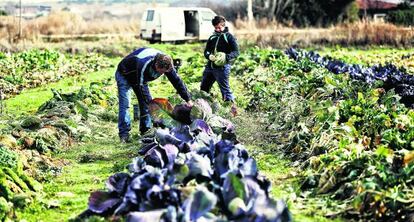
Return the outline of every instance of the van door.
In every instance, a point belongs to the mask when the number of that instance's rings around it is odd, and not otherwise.
[[[166,8],[160,13],[163,13],[159,16],[161,17],[161,41],[171,41],[184,40],[185,36],[185,26],[184,13],[182,9]]]
[[[199,18],[199,14],[197,10],[184,10],[185,26],[185,35],[187,39],[192,39],[190,38],[198,39],[200,26]]]
[[[153,9],[147,9],[143,14],[141,21],[141,30],[140,34],[142,39],[149,40],[150,42],[154,42],[162,40],[161,39],[161,28],[159,12],[157,10]]]
[[[199,34],[200,32],[199,39],[200,40],[208,40],[208,39],[212,34],[214,31],[214,27],[213,27],[211,22],[214,17],[216,15],[212,10],[208,10],[205,9],[201,10],[200,11],[200,29]]]

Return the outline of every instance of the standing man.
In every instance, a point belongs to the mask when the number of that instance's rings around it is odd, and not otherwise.
[[[214,27],[214,33],[208,39],[204,52],[204,56],[208,61],[205,67],[201,84],[200,89],[209,93],[214,82],[217,81],[224,101],[229,101],[232,103],[231,112],[233,116],[237,115],[237,108],[234,99],[235,99],[231,91],[229,83],[229,78],[231,67],[230,63],[239,55],[239,49],[236,38],[231,34],[229,33],[225,23],[226,21],[223,16],[215,16],[212,20],[212,24]]]
[[[192,102],[190,96],[186,87],[174,68],[172,58],[158,50],[150,48],[141,48],[136,50],[121,60],[115,74],[118,90],[119,107],[118,120],[119,136],[122,143],[125,143],[129,141],[129,133],[131,129],[131,122],[129,112],[128,110],[130,101],[129,94],[129,90],[132,88],[139,102],[140,116],[140,131],[142,135],[148,131],[152,126],[148,105],[152,99],[150,93],[149,88],[147,83],[156,79],[162,75],[165,74],[183,100],[187,101],[187,105],[192,106]]]

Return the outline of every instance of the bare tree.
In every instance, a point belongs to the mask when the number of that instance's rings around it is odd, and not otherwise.
[[[282,15],[283,12],[290,6],[294,3],[294,0],[274,0],[274,10],[273,8],[274,15],[276,19],[280,19]]]
[[[255,3],[254,7],[256,11],[260,16],[261,17],[267,17],[267,18],[272,20],[273,19],[280,20],[282,15],[288,7],[292,5],[294,2],[294,0],[256,0]]]
[[[250,23],[254,20],[253,13],[253,0],[248,0],[247,9],[247,14],[248,20]]]
[[[19,31],[18,38],[21,39],[22,37],[22,0],[20,0],[19,3]]]

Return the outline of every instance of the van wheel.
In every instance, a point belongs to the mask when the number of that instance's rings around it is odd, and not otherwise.
[[[152,44],[156,43],[156,41],[154,40],[149,40],[149,43]]]

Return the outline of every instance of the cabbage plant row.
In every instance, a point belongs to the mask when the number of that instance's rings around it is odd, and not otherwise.
[[[0,221],[7,221],[11,218],[15,219],[15,212],[27,207],[34,200],[42,200],[42,185],[38,182],[44,182],[57,175],[61,172],[61,164],[50,157],[54,153],[60,152],[62,149],[71,147],[74,142],[90,140],[93,130],[90,122],[105,118],[108,107],[112,107],[116,100],[108,91],[109,84],[105,82],[94,82],[88,87],[84,87],[76,92],[66,93],[52,89],[53,97],[40,106],[36,114],[21,116],[2,117],[1,121],[0,138]]]
[[[373,48],[368,50],[364,49],[357,49],[353,48],[349,49],[345,48],[328,48],[317,52],[322,55],[328,56],[334,59],[343,61],[349,64],[360,64],[366,66],[371,66],[377,64],[393,64],[402,69],[406,72],[410,74],[414,74],[414,63],[413,54],[414,50],[412,49],[375,48]]]
[[[227,120],[213,114],[209,104],[204,100],[198,98],[192,108],[182,105],[173,107],[164,101],[157,99],[150,104],[152,114],[157,127],[155,133],[142,138],[142,144],[138,156],[129,166],[129,172],[117,173],[109,177],[106,183],[107,191],[94,191],[89,198],[88,209],[80,217],[95,215],[109,216],[114,215],[127,215],[127,221],[276,221],[292,221],[285,202],[272,200],[269,196],[270,181],[259,174],[255,160],[250,157],[245,147],[238,142],[234,133],[234,126]]]
[[[20,93],[24,88],[33,88],[51,82],[55,82],[69,76],[73,76],[102,69],[110,66],[109,60],[101,55],[92,53],[84,55],[66,55],[58,51],[45,49],[33,49],[12,54],[8,54],[0,53],[0,96],[4,99]]]
[[[414,112],[401,103],[401,97],[392,90],[385,90],[383,81],[361,81],[346,74],[338,75],[341,64],[320,58],[336,71],[332,72],[307,58],[294,60],[276,50],[263,50],[257,49],[244,55],[246,61],[253,61],[256,65],[255,70],[239,77],[246,88],[246,94],[250,94],[249,109],[262,112],[267,119],[269,143],[274,144],[274,149],[282,152],[300,166],[301,172],[298,179],[301,183],[302,191],[299,198],[309,208],[314,208],[323,214],[367,221],[411,221],[413,217],[414,207],[413,183],[414,173]]]
[[[285,52],[288,56],[296,61],[304,59],[307,59],[326,68],[332,73],[339,74],[348,73],[351,78],[363,81],[370,84],[374,83],[376,81],[383,81],[383,88],[387,90],[394,89],[402,98],[402,102],[409,106],[412,106],[414,102],[414,76],[398,68],[394,64],[378,65],[374,65],[370,67],[365,67],[359,64],[348,64],[339,60],[334,60],[328,57],[323,57],[313,51],[298,50],[294,48],[288,48]]]

